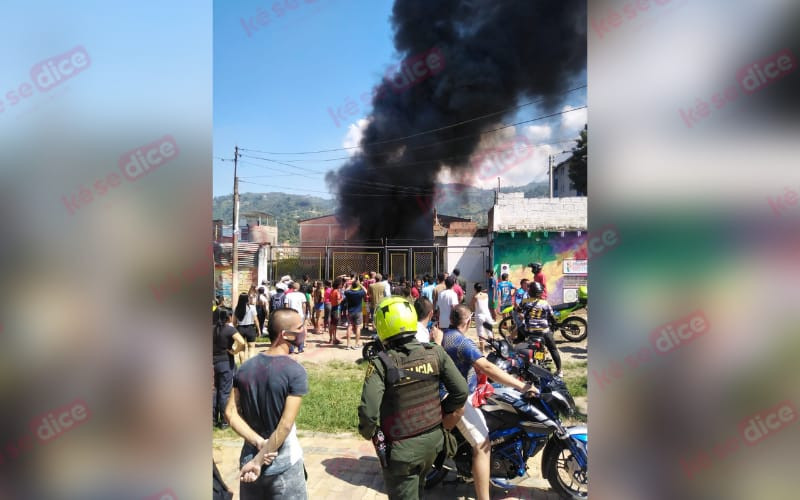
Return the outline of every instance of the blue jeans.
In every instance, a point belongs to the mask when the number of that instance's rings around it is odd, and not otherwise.
[[[255,500],[270,499],[293,500],[307,500],[307,495],[304,463],[301,458],[298,462],[285,471],[279,474],[270,476],[262,475],[253,483],[240,482],[240,496],[241,500]]]
[[[299,352],[303,352],[305,348],[305,342],[306,330],[305,325],[302,330],[302,334],[298,336],[298,340],[300,344]],[[289,350],[290,354],[294,352],[295,348],[294,345],[290,344],[289,346]]]

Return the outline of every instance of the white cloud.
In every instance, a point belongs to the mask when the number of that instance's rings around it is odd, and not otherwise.
[[[552,128],[548,125],[531,125],[523,128],[522,133],[529,139],[535,142],[540,142],[545,141],[550,139],[552,135]]]
[[[348,149],[348,153],[352,156],[359,152],[360,150],[359,146],[364,132],[369,122],[365,117],[350,125],[349,126],[342,143],[342,147],[347,148],[357,148],[355,149]]]
[[[484,139],[470,160],[470,167],[466,176],[455,174],[449,169],[443,169],[438,178],[438,182],[443,183],[460,182],[484,189],[490,189],[497,186],[497,178],[500,177],[501,186],[525,185],[533,181],[546,181],[548,177],[548,155],[562,151],[555,145],[541,144],[541,141],[547,141],[552,134],[552,128],[546,125],[523,127],[518,134],[514,126]]]
[[[564,131],[569,132],[579,132],[587,122],[587,107],[576,111],[566,112],[561,115],[561,127]],[[567,111],[577,108],[569,105],[562,107],[562,111]]]

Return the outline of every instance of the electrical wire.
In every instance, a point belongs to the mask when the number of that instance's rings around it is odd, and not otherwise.
[[[503,110],[497,111],[465,120],[452,124],[412,134],[407,136],[364,144],[364,146],[383,144],[400,141],[443,130],[486,118],[493,116],[502,115],[542,101],[546,98],[540,98],[535,100]],[[264,154],[294,155],[305,154],[313,154],[354,149],[360,148],[360,146],[355,146],[351,147],[337,148],[315,151],[293,152],[272,152],[260,150],[240,148],[240,150],[254,152]],[[583,85],[558,93],[565,94],[588,87],[587,85]],[[576,108],[564,112],[585,108],[586,106],[582,108]]]

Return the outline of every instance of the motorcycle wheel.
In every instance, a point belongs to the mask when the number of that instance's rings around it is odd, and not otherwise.
[[[564,322],[560,324],[559,329],[563,337],[572,342],[579,342],[585,339],[588,334],[588,325],[587,321],[580,317],[574,316],[566,319]]]
[[[504,334],[505,336],[510,338],[514,335],[514,331],[515,327],[512,317],[507,317],[500,321],[498,326],[498,330]]]
[[[569,448],[559,444],[557,449],[552,453],[543,467],[543,472],[545,477],[553,489],[562,497],[577,500],[585,500],[588,496],[588,478],[585,472],[578,470],[573,473],[570,472],[570,466],[578,467]]]

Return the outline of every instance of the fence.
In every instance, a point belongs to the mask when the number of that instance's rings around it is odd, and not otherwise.
[[[384,246],[380,247],[327,246],[321,247],[269,247],[267,255],[267,270],[266,275],[268,280],[277,280],[286,274],[296,279],[303,275],[307,275],[314,279],[332,279],[337,276],[354,272],[361,273],[373,271],[392,276],[396,280],[404,278],[410,279],[428,274],[434,276],[440,272],[450,271],[455,267],[461,268],[463,277],[468,281],[476,281],[484,279],[483,271],[490,266],[489,246],[450,247],[434,245],[435,246],[405,247]]]

